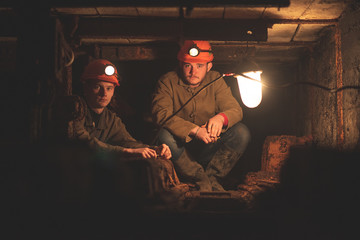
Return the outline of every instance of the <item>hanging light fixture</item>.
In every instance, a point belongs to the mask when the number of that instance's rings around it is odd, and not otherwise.
[[[247,108],[254,108],[258,106],[261,102],[262,98],[262,91],[261,76],[262,72],[263,71],[259,70],[257,71],[253,71],[245,72],[240,75],[236,75],[237,80],[240,94],[242,101]]]
[[[238,85],[241,99],[245,106],[249,108],[255,108],[261,103],[262,99],[262,89],[261,76],[263,71],[258,64],[254,61],[252,56],[246,56],[234,67],[235,72],[234,76],[237,80]]]

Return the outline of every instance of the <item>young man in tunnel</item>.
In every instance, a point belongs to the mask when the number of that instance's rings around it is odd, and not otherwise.
[[[243,115],[242,109],[237,101],[232,95],[231,90],[223,79],[218,80],[207,87],[184,106],[189,99],[207,84],[219,77],[219,72],[211,71],[213,56],[211,45],[206,41],[198,41],[186,40],[178,53],[179,67],[176,71],[172,71],[165,74],[158,81],[152,100],[152,113],[154,122],[161,126],[157,139],[159,144],[166,144],[171,148],[173,162],[181,181],[193,183],[201,191],[225,191],[220,181],[225,178],[244,152],[250,139],[249,129],[241,122]]]
[[[169,148],[165,143],[158,146],[151,147],[136,140],[130,135],[122,121],[117,115],[107,108],[114,94],[115,87],[119,85],[118,75],[116,67],[110,62],[104,59],[98,59],[91,62],[86,66],[81,78],[83,85],[83,92],[85,100],[80,99],[84,106],[85,110],[83,116],[74,122],[74,138],[84,142],[94,148],[103,150],[116,152],[125,157],[133,157],[146,159],[160,157],[167,159],[171,159],[171,152]]]

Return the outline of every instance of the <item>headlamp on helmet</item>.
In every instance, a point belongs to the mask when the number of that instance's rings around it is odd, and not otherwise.
[[[115,70],[114,66],[110,65],[107,65],[106,64],[105,69],[104,71],[107,76],[111,76],[115,74]]]
[[[207,53],[212,54],[212,50],[211,49],[209,50],[205,50],[201,49],[195,44],[189,49],[188,53],[190,56],[195,57],[199,55],[201,51],[202,52],[209,52]]]
[[[84,82],[88,80],[97,80],[109,82],[113,83],[118,86],[119,86],[119,78],[117,70],[115,66],[109,61],[105,59],[97,59],[91,62],[86,66],[81,78]]]
[[[179,51],[177,55],[177,59],[182,62],[193,63],[205,63],[213,61],[213,57],[214,58],[210,43],[208,41],[192,40],[185,40]]]

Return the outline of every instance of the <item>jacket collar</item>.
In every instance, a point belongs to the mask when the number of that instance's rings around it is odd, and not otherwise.
[[[105,129],[106,125],[106,117],[108,109],[105,107],[103,111],[100,115],[99,121],[97,126],[96,127],[98,129]],[[91,110],[88,106],[87,111],[85,118],[85,126],[88,127],[95,127],[95,123],[94,122],[92,118],[91,113],[92,110]]]

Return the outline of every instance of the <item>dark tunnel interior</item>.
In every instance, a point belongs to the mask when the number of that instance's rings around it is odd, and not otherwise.
[[[314,0],[228,1],[205,0],[190,4],[186,1],[84,1],[80,0],[71,2],[53,0],[39,7],[21,0],[5,1],[0,6],[0,74],[2,81],[1,101],[4,112],[1,117],[0,214],[2,221],[0,235],[2,239],[22,239],[31,237],[41,239],[281,239],[352,239],[358,235],[360,142],[360,23],[360,3],[351,0],[331,1]],[[254,60],[262,69],[262,99],[259,106],[250,108],[243,104],[236,79],[230,76],[223,77],[244,112],[242,122],[250,129],[251,139],[244,154],[223,182],[226,192],[185,191],[180,188],[164,189],[164,169],[150,161],[123,159],[118,153],[97,151],[82,143],[56,138],[54,126],[56,101],[65,96],[82,95],[80,78],[85,66],[93,59],[102,58],[112,61],[119,73],[120,83],[109,106],[123,121],[129,133],[136,139],[150,145],[159,129],[151,117],[151,99],[157,80],[165,73],[178,68],[176,56],[181,39],[191,37],[207,40],[212,44],[214,54],[213,69],[221,73],[235,72],[245,61]],[[243,32],[249,26],[254,27],[252,36]]]

